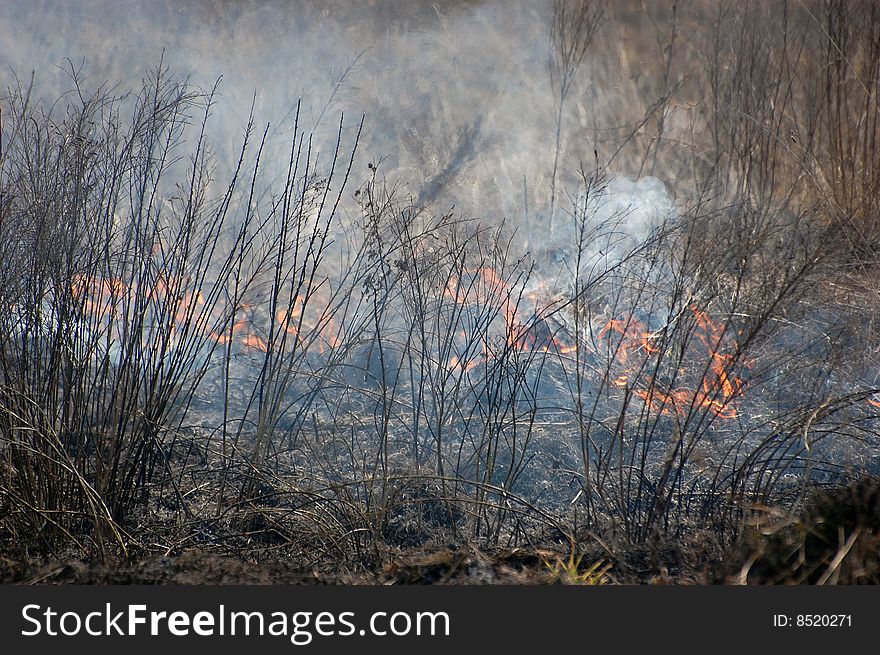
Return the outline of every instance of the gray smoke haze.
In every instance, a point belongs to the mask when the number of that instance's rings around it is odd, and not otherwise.
[[[206,88],[223,75],[211,131],[220,171],[232,165],[253,100],[258,124],[271,123],[273,137],[289,135],[296,101],[302,98],[304,126],[315,131],[326,149],[334,138],[340,113],[346,114],[348,138],[362,113],[367,116],[358,165],[380,161],[380,174],[420,204],[429,203],[443,211],[454,205],[461,213],[511,221],[531,243],[539,234],[547,247],[546,218],[553,161],[556,108],[548,74],[550,1],[508,0],[501,2],[445,2],[373,0],[366,2],[145,2],[133,0],[91,0],[83,2],[14,0],[6,5],[0,29],[4,86],[12,81],[12,71],[25,82],[34,70],[37,92],[48,98],[69,85],[67,57],[96,85],[106,80],[122,89],[132,86],[162,57],[172,72]],[[625,50],[616,50],[607,42],[622,35],[601,39],[577,71],[576,91],[565,107],[557,205],[564,211],[576,196],[580,166],[592,167],[599,134],[606,138],[621,122],[621,106],[632,104],[639,85],[620,85],[628,66],[644,66],[644,62],[625,62]],[[621,165],[608,171],[621,180],[609,186],[613,206],[630,210],[633,234],[641,234],[673,208],[662,184],[656,180],[627,181],[625,176],[646,178],[643,171]],[[287,148],[282,137],[267,158],[282,171]],[[553,241],[570,244],[570,234],[562,228]]]
[[[247,556],[308,556],[303,570],[376,570],[411,547],[568,547],[571,556],[593,553],[592,534],[642,549],[656,537],[706,544],[713,558],[752,510],[776,521],[775,500],[800,504],[808,482],[832,482],[856,471],[880,471],[880,307],[876,279],[880,250],[880,159],[875,158],[877,93],[869,91],[880,61],[875,39],[863,36],[870,75],[860,78],[840,64],[826,87],[863,100],[850,109],[815,82],[842,61],[808,6],[620,0],[2,0],[0,30],[0,286],[0,500],[24,518],[0,518],[0,535],[27,534],[53,550],[52,534],[99,545],[117,522],[138,553],[229,545]],[[560,83],[560,33],[579,22],[553,13],[563,3],[573,11],[600,4],[606,12],[595,31],[569,38],[588,47]],[[206,96],[175,96],[180,79],[207,93],[219,80],[203,151],[197,137]],[[96,111],[84,112],[73,86],[114,96]],[[145,83],[160,64],[168,73],[154,88]],[[17,111],[34,75],[30,111]],[[863,149],[874,159],[842,156]],[[360,140],[348,177],[352,142]],[[718,541],[701,541],[718,526]]]

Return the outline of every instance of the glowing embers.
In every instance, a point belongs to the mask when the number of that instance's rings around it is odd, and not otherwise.
[[[460,353],[449,358],[448,369],[459,372],[467,372],[489,359],[498,356],[496,345],[500,341],[502,347],[521,352],[552,352],[562,354],[573,352],[575,345],[558,330],[553,328],[550,318],[557,306],[543,307],[539,305],[540,291],[525,292],[515,281],[512,285],[496,270],[491,267],[465,268],[460,275],[454,275],[449,278],[443,292],[443,296],[457,305],[471,308],[482,328],[468,338],[463,331],[459,331],[456,341],[466,344],[476,341],[481,344],[478,352]]]
[[[598,333],[597,339],[610,347],[613,359],[609,372],[610,383],[617,388],[627,388],[652,411],[665,415],[687,416],[695,409],[704,409],[723,419],[735,419],[738,413],[732,402],[743,395],[744,383],[731,372],[738,363],[738,344],[724,324],[712,320],[706,312],[691,305],[690,310],[694,318],[692,330],[687,332],[684,345],[678,344],[678,369],[675,379],[687,379],[691,384],[672,388],[659,383],[655,375],[664,362],[658,360],[669,360],[673,355],[672,344],[662,344],[658,335],[648,330],[644,324],[632,317],[609,320]]]

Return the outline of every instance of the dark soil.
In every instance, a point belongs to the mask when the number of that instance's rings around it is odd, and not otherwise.
[[[880,584],[880,482],[869,478],[814,494],[797,514],[771,513],[753,518],[736,543],[724,547],[710,532],[696,533],[686,538],[665,537],[641,545],[611,544],[596,539],[579,547],[577,559],[571,559],[567,548],[557,543],[526,549],[481,549],[466,545],[391,546],[359,566],[326,559],[306,564],[304,556],[249,548],[237,550],[211,550],[195,547],[171,554],[147,553],[87,560],[75,555],[46,557],[26,552],[9,540],[0,544],[0,583],[11,584],[518,584],[552,584],[578,581],[559,573],[574,561],[576,574],[598,563],[608,567],[602,584]]]
[[[395,584],[552,584],[565,582],[553,569],[567,562],[567,555],[559,551],[539,549],[530,550],[518,549],[487,552],[472,548],[404,552],[372,570],[352,570],[329,563],[322,567],[306,568],[295,560],[278,557],[252,560],[233,555],[197,550],[166,556],[153,555],[129,560],[87,561],[75,558],[63,561],[56,558],[26,561],[5,556],[0,559],[0,582],[18,584]],[[634,549],[613,560],[599,550],[580,556],[581,570],[597,562],[611,565],[602,583],[621,584],[690,584],[707,582],[710,577],[706,563],[695,557],[689,565],[682,561],[682,553],[668,549]]]

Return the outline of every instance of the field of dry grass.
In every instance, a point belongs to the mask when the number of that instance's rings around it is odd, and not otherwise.
[[[288,108],[292,129],[279,136],[254,110],[234,138],[215,136],[212,118],[225,101],[222,83],[205,89],[159,63],[131,91],[97,83],[68,61],[65,93],[49,101],[37,81],[15,80],[0,97],[0,575],[6,582],[629,583],[877,583],[880,366],[878,350],[880,219],[880,4],[873,2],[607,4],[585,0],[555,0],[537,10],[546,43],[544,139],[521,183],[501,156],[519,137],[491,112],[470,116],[438,91],[422,142],[391,116],[336,115],[334,128],[312,129],[302,102]],[[363,151],[372,127],[402,144],[392,162]],[[497,206],[482,213],[450,209],[458,192]],[[447,10],[477,20],[491,3],[463,3]]]

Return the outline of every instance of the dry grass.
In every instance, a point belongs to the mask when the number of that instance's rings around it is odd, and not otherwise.
[[[71,93],[53,107],[34,106],[28,85],[11,89],[2,100],[0,159],[0,364],[0,537],[16,557],[146,561],[203,550],[267,561],[289,557],[297,569],[348,581],[384,575],[400,581],[692,581],[703,580],[756,516],[789,517],[818,484],[864,478],[852,496],[815,501],[818,514],[784,525],[750,555],[741,576],[769,581],[856,582],[873,578],[875,537],[862,492],[871,493],[878,442],[869,346],[876,337],[851,321],[880,306],[870,294],[878,239],[877,75],[880,16],[875,3],[688,7],[661,25],[661,84],[622,131],[608,134],[592,168],[560,171],[563,105],[577,96],[578,68],[619,17],[593,3],[555,3],[551,82],[559,107],[547,229],[572,235],[553,279],[546,272],[551,252],[521,252],[514,229],[419,206],[383,178],[380,162],[359,163],[356,136],[347,143],[342,119],[328,158],[298,126],[287,145],[284,175],[266,174],[267,133],[248,123],[231,177],[214,179],[209,119],[216,94],[175,80],[160,65],[132,95],[88,87],[71,69]],[[627,210],[603,214],[611,173],[618,165],[656,174],[674,159],[678,208],[637,239],[627,232]],[[682,23],[698,26],[686,46],[703,65],[683,76]],[[677,112],[681,96],[698,90],[705,99],[685,123]],[[557,206],[557,184],[578,180],[569,207]],[[73,575],[50,571],[8,574],[13,578]],[[847,302],[830,290],[846,286]]]

